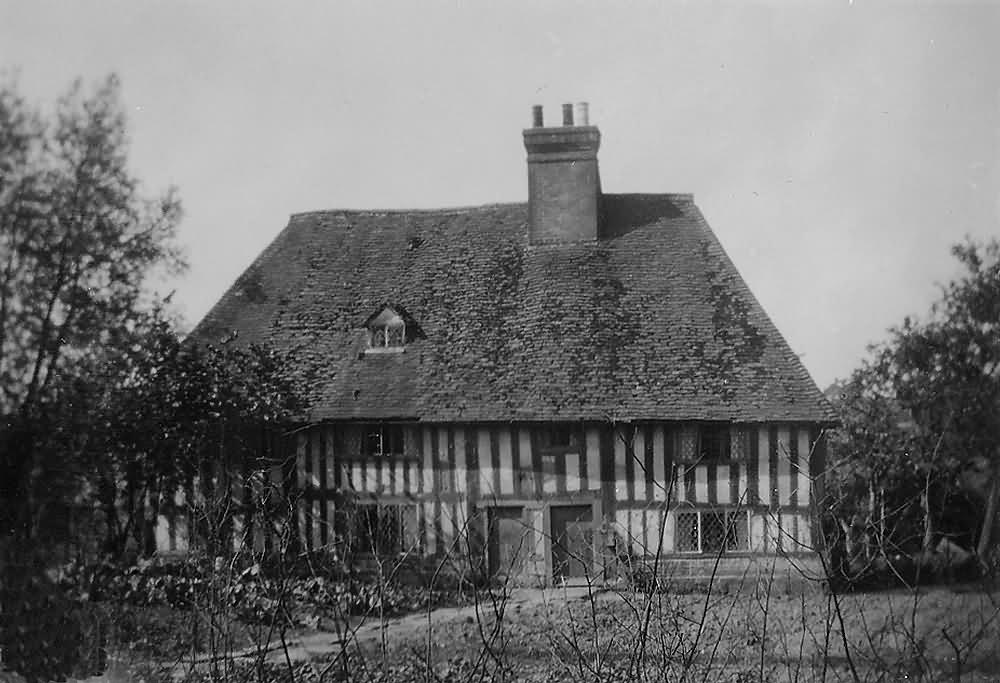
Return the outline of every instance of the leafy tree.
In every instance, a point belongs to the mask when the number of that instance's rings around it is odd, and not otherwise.
[[[986,243],[967,242],[955,246],[952,251],[965,269],[964,275],[947,285],[928,322],[921,325],[908,320],[894,334],[889,375],[896,389],[899,401],[910,411],[919,432],[938,439],[947,464],[961,467],[964,481],[978,491],[983,505],[975,551],[984,559],[995,540],[993,536],[1000,493],[1000,242],[994,239]]]
[[[151,306],[150,278],[158,272],[176,273],[184,266],[174,240],[181,207],[173,189],[156,198],[145,198],[127,164],[128,141],[118,79],[111,75],[88,94],[78,81],[58,101],[52,113],[45,115],[28,104],[10,79],[0,84],[0,419],[0,499],[10,502],[1,507],[0,532],[24,545],[39,537],[46,502],[66,496],[73,484],[62,474],[71,468],[62,455],[44,446],[54,425],[71,422],[83,407],[67,403],[73,386],[109,350],[122,347]]]
[[[846,532],[848,526],[863,526],[866,539],[881,545],[917,545],[927,551],[940,531],[964,535],[975,542],[977,555],[984,561],[994,543],[1000,480],[1000,244],[995,240],[985,243],[966,241],[951,250],[964,267],[964,274],[946,286],[925,323],[906,318],[901,326],[891,329],[888,341],[871,349],[872,357],[845,382],[834,389],[844,425],[832,442],[836,467],[832,485],[840,497],[837,514]]]
[[[257,345],[239,346],[232,340],[217,346],[183,343],[167,320],[153,318],[149,327],[116,357],[109,379],[91,399],[93,406],[91,436],[83,454],[101,474],[94,484],[106,516],[106,550],[119,556],[131,537],[143,554],[155,551],[153,531],[161,500],[171,499],[179,491],[185,491],[189,500],[211,494],[214,487],[225,487],[229,479],[269,465],[269,456],[280,457],[281,451],[271,443],[300,412],[301,400],[286,373],[287,360],[283,355]],[[224,518],[215,527],[226,526]]]

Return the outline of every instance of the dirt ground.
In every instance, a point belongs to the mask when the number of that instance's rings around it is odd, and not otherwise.
[[[715,595],[647,595],[628,592],[549,594],[530,600],[484,605],[476,615],[463,612],[435,619],[421,628],[387,626],[384,637],[364,637],[345,658],[339,648],[314,659],[313,673],[353,680],[424,680],[428,662],[439,680],[597,681],[636,680],[777,681],[898,680],[955,680],[956,672],[963,681],[1000,681],[1000,592],[960,592],[939,588],[914,594],[903,592],[849,595],[838,599],[818,591],[769,595],[754,589]]]
[[[936,588],[913,593],[904,591],[832,596],[819,591],[768,593],[763,588],[747,585],[738,590],[709,594],[646,594],[623,591],[590,591],[585,588],[519,591],[472,606],[447,608],[387,620],[367,619],[353,623],[349,634],[318,630],[289,633],[288,648],[271,651],[267,659],[276,680],[289,680],[289,664],[296,680],[350,681],[585,681],[680,680],[757,682],[772,681],[1000,681],[1000,592]],[[123,666],[87,683],[136,681]],[[230,680],[244,680],[252,673],[244,669]]]

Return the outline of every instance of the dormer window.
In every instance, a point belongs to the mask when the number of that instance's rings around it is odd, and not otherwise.
[[[384,326],[375,327],[371,329],[371,341],[370,346],[374,348],[383,348],[401,347],[404,345],[405,333],[405,324],[401,321],[397,324],[388,324]]]
[[[390,307],[386,307],[370,319],[367,324],[369,336],[369,351],[402,351],[407,338],[405,321],[402,315]]]

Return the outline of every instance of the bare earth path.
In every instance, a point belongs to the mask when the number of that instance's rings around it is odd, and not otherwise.
[[[370,619],[354,629],[350,636],[352,645],[364,646],[379,642],[383,636],[388,640],[408,638],[441,624],[465,621],[475,621],[477,617],[477,606],[470,606],[439,608],[428,612],[416,613],[386,620],[384,625],[377,620]],[[566,602],[582,599],[588,595],[588,587],[564,587],[547,589],[516,589],[511,592],[504,607],[506,613],[510,614],[546,605],[560,605]],[[288,657],[293,663],[309,660],[341,651],[341,639],[337,634],[328,632],[309,632],[299,635],[288,643]],[[285,662],[285,654],[280,649],[269,653],[269,660],[275,662]],[[482,617],[492,612],[492,603],[486,602],[478,605],[478,615]],[[594,594],[601,591],[593,589]]]

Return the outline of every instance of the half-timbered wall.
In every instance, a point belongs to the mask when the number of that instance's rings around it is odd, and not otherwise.
[[[361,456],[356,442],[346,437],[352,427],[328,423],[301,430],[292,439],[284,471],[277,465],[269,474],[271,486],[293,481],[298,502],[297,521],[302,544],[314,550],[335,543],[338,511],[352,504],[378,503],[407,506],[410,539],[422,555],[438,555],[464,542],[463,533],[477,513],[497,504],[525,506],[536,557],[544,552],[545,519],[540,502],[599,501],[602,518],[597,524],[625,550],[636,556],[682,553],[675,536],[677,514],[692,510],[722,509],[746,511],[748,519],[748,552],[811,551],[815,534],[810,507],[818,485],[812,478],[822,467],[823,450],[815,427],[783,424],[742,425],[743,445],[730,461],[706,462],[686,458],[685,440],[691,425],[663,424],[579,425],[571,447],[551,451],[540,442],[545,426],[528,424],[478,425],[405,425],[405,452],[387,456]],[[246,543],[249,535],[257,550],[266,546],[265,531],[251,515],[233,520],[234,543]],[[232,482],[234,509],[242,509],[250,489],[267,485],[259,475]],[[180,547],[173,531],[160,530],[172,547]]]
[[[814,458],[815,430],[791,425],[755,425],[745,427],[749,436],[747,451],[734,460],[723,462],[682,462],[677,454],[682,447],[684,427],[667,424],[618,426],[592,425],[582,427],[573,449],[551,455],[538,445],[538,435],[543,428],[530,425],[470,426],[407,426],[407,452],[397,456],[359,458],[354,451],[341,454],[335,451],[337,425],[322,426],[300,433],[296,445],[297,477],[304,494],[300,515],[306,542],[314,548],[331,541],[337,496],[352,495],[361,501],[381,501],[417,505],[420,522],[420,548],[432,555],[453,544],[475,509],[511,501],[551,500],[600,495],[605,516],[619,536],[638,554],[674,551],[673,522],[675,511],[717,507],[749,510],[751,551],[772,551],[779,545],[788,552],[812,548],[810,457]],[[662,526],[664,534],[662,547],[657,535]]]

